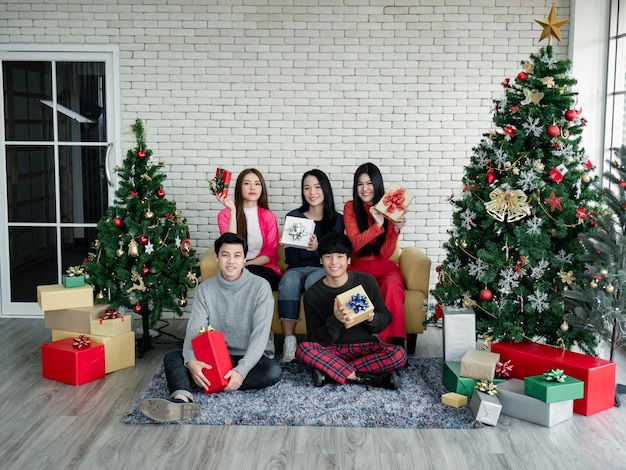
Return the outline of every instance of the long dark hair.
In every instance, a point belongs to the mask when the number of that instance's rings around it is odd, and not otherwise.
[[[244,204],[243,192],[242,188],[244,179],[247,174],[252,173],[258,177],[262,186],[262,193],[257,203],[257,205],[265,209],[269,209],[267,190],[265,181],[261,172],[254,168],[248,168],[241,171],[237,179],[235,189],[235,200],[234,200],[236,211],[237,233],[247,241],[247,224],[243,208]]]
[[[359,230],[362,233],[369,228],[368,215],[368,211],[358,194],[358,186],[359,178],[364,174],[368,175],[374,187],[374,197],[372,202],[372,206],[378,203],[385,193],[383,178],[379,169],[375,164],[369,162],[359,166],[355,172],[353,182],[353,205]],[[388,221],[385,219],[383,226],[383,233],[377,236],[373,244],[369,244],[363,247],[359,250],[358,257],[364,257],[373,254],[377,256],[380,254],[380,250],[385,240]]]
[[[322,235],[333,231],[335,226],[336,218],[336,213],[333,192],[330,182],[326,174],[322,171],[318,169],[313,169],[304,173],[301,180],[301,191],[302,205],[297,210],[303,213],[309,210],[310,206],[303,194],[304,180],[309,176],[313,176],[318,180],[324,195],[322,229]]]

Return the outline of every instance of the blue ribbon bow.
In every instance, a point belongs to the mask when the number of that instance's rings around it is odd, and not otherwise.
[[[353,310],[355,314],[366,310],[369,306],[367,297],[359,293],[355,293],[352,297],[350,301],[345,304]]]

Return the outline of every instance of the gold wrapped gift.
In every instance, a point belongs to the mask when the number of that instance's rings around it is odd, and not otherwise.
[[[362,285],[359,285],[337,296],[340,305],[347,305],[351,308],[353,313],[350,316],[349,322],[345,324],[345,328],[350,328],[366,320],[374,309],[374,307],[367,295]]]

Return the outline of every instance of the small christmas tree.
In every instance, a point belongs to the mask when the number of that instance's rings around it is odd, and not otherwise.
[[[567,322],[573,327],[587,330],[611,343],[611,361],[616,348],[626,345],[626,299],[625,295],[626,281],[626,147],[622,147],[614,153],[617,158],[609,162],[609,169],[604,172],[604,183],[608,185],[601,190],[608,210],[597,221],[599,230],[583,234],[583,242],[588,252],[581,256],[581,260],[587,263],[583,281],[565,292],[569,313],[566,317]]]
[[[465,170],[463,196],[450,199],[455,208],[449,241],[445,243],[447,255],[442,265],[438,266],[439,280],[432,293],[441,305],[473,307],[477,315],[477,330],[485,335],[487,345],[491,339],[532,340],[565,347],[594,341],[589,331],[570,329],[564,321],[563,291],[583,276],[584,265],[578,258],[585,250],[578,238],[595,225],[591,211],[601,196],[593,185],[592,166],[579,143],[585,122],[571,88],[576,82],[570,75],[570,62],[554,58],[552,46],[548,45],[525,62],[514,80],[503,80],[504,98],[495,100],[493,130],[484,134]],[[552,12],[546,21],[549,36],[561,37],[554,25],[564,23]]]
[[[89,256],[85,261],[86,281],[95,287],[97,303],[110,303],[112,310],[124,306],[149,319],[149,325],[154,327],[163,310],[171,310],[181,316],[187,303],[186,296],[188,290],[197,287],[198,261],[197,255],[190,242],[190,236],[186,222],[174,202],[168,201],[162,183],[167,177],[160,171],[164,163],[153,164],[151,159],[152,151],[147,148],[143,123],[138,119],[131,128],[136,140],[136,147],[128,150],[121,168],[115,167],[121,179],[119,187],[115,193],[115,200],[98,223],[99,235],[91,247]]]

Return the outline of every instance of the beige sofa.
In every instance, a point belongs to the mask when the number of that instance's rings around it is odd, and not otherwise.
[[[397,249],[393,259],[399,264],[405,283],[405,327],[407,335],[407,352],[412,355],[415,351],[417,334],[424,332],[423,322],[425,318],[425,301],[428,296],[431,260],[421,249],[411,246],[401,250]],[[213,247],[209,247],[200,260],[200,267],[202,279],[207,279],[217,274],[218,268]],[[276,299],[272,327],[273,334],[282,336],[282,329],[278,315],[278,304],[277,300],[278,292],[273,292]],[[299,318],[296,327],[296,335],[306,335],[306,325],[301,296],[301,304]],[[279,245],[278,250],[279,260],[278,264],[282,270],[286,270],[284,246]],[[283,342],[277,341],[276,346],[280,346]]]

